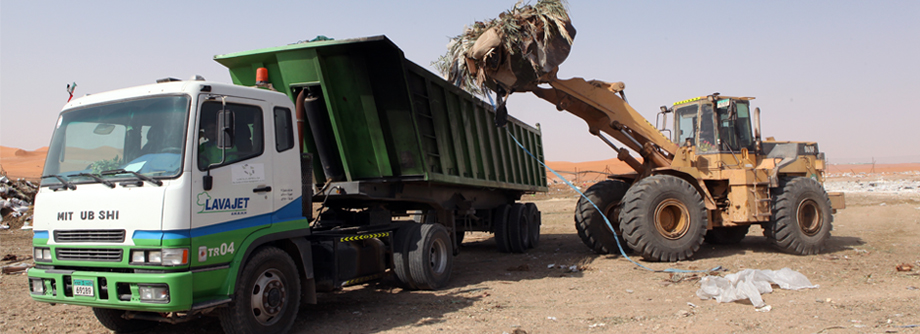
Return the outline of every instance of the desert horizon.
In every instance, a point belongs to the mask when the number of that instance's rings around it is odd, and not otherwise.
[[[14,147],[0,146],[0,167],[7,177],[13,179],[23,178],[29,180],[38,180],[41,175],[48,147],[43,147],[30,151]],[[615,158],[611,159],[579,162],[559,161],[545,161],[546,165],[570,180],[575,179],[580,182],[597,181],[603,179],[605,174],[629,173],[631,169],[624,163]],[[876,164],[869,163],[849,164],[829,164],[828,173],[835,174],[850,173],[854,174],[865,173],[897,173],[907,171],[920,171],[920,162],[916,163]],[[547,170],[547,179],[551,184],[557,177]]]

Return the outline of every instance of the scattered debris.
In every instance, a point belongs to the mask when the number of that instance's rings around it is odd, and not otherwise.
[[[4,175],[0,175],[0,229],[8,229],[12,227],[20,227],[26,225],[31,218],[30,208],[33,202],[38,189],[38,186],[29,181],[22,179],[12,181]],[[6,221],[4,220],[9,218],[13,219]]]
[[[557,318],[552,316],[548,316],[547,318],[548,320],[557,321]]]
[[[589,325],[589,328],[603,327],[607,325],[604,323],[594,323],[596,324]]]
[[[906,263],[903,263],[896,266],[896,270],[899,272],[907,272],[912,270],[913,268],[914,267],[910,264]]]
[[[14,264],[3,266],[0,270],[4,274],[9,274],[20,273],[33,266],[34,265],[26,262],[20,262]]]
[[[715,299],[719,302],[731,302],[748,298],[755,307],[760,308],[766,306],[760,294],[772,292],[772,283],[784,289],[797,290],[809,288],[817,288],[817,285],[812,285],[804,275],[787,267],[777,271],[746,269],[734,274],[729,274],[724,277],[714,276],[706,276],[701,279],[701,287],[696,294],[702,299]]]

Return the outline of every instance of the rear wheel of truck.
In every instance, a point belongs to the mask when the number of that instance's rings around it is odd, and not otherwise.
[[[534,248],[538,246],[540,237],[540,229],[542,224],[541,220],[540,213],[535,203],[525,203],[525,214],[530,217],[530,236],[528,248]]]
[[[439,224],[425,224],[420,227],[418,234],[410,234],[415,241],[409,251],[408,256],[409,267],[412,279],[419,289],[434,290],[444,287],[448,283],[452,269],[453,253],[450,236],[446,228]]]
[[[773,236],[770,239],[774,246],[781,250],[792,254],[805,255],[817,254],[824,249],[826,242],[830,237],[833,219],[829,197],[823,187],[816,180],[805,177],[797,177],[784,180],[774,194],[773,211],[773,220],[769,223],[764,225],[765,230],[770,229],[765,235]]]
[[[619,204],[629,187],[625,182],[617,180],[607,180],[595,184],[588,188],[584,193],[590,202],[584,198],[580,198],[577,204],[574,217],[576,230],[583,243],[598,254],[618,253],[617,241],[624,247],[624,251],[628,251],[619,222]],[[605,215],[616,232],[616,239],[605,221]],[[600,213],[591,203],[592,201],[601,211]]]
[[[638,181],[625,194],[620,215],[620,224],[623,229],[624,237],[628,245],[645,259],[651,261],[675,261],[684,260],[692,256],[700,247],[707,227],[707,215],[702,198],[694,187],[685,180],[669,175],[655,175]]]
[[[301,287],[300,281],[295,264],[288,254],[280,249],[273,247],[266,247],[256,251],[243,268],[237,281],[235,297],[232,303],[226,308],[221,310],[219,316],[222,328],[227,333],[283,333],[289,331],[294,322],[300,305]]]
[[[97,319],[103,326],[117,333],[128,333],[137,332],[142,330],[151,328],[158,325],[158,322],[139,320],[130,320],[123,317],[125,311],[121,310],[93,307],[93,312]]]
[[[512,205],[503,204],[492,210],[492,225],[494,234],[494,238],[499,252],[506,253],[510,252],[510,247],[508,235],[509,213]]]
[[[745,237],[749,231],[750,225],[745,225],[741,226],[721,227],[713,228],[705,233],[704,241],[710,244],[736,244],[741,242]]]
[[[414,290],[418,288],[411,276],[409,264],[409,251],[419,237],[420,231],[422,224],[412,223],[405,225],[397,230],[394,237],[393,254],[393,262],[394,266],[393,270],[400,286],[404,289]]]
[[[516,203],[511,206],[508,221],[508,236],[511,253],[522,253],[527,250],[530,242],[530,233],[529,229],[530,225],[530,216],[526,214],[526,206],[520,203]]]

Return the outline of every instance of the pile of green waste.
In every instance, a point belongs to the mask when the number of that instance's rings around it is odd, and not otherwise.
[[[554,75],[557,68],[568,56],[576,32],[568,15],[565,0],[540,0],[534,5],[523,5],[519,2],[511,9],[500,14],[498,18],[482,22],[476,22],[461,34],[451,39],[447,53],[439,58],[434,64],[442,74],[452,83],[474,94],[485,95],[493,91],[497,93],[500,101],[513,91],[526,91],[533,87],[549,74]]]

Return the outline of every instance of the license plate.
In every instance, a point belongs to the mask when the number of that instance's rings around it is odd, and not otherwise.
[[[94,289],[93,280],[83,279],[75,279],[73,282],[73,294],[76,296],[87,296],[91,297],[94,296]]]

